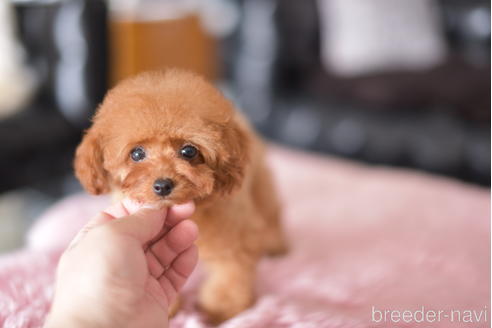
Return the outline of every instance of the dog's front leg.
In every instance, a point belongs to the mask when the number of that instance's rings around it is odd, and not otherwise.
[[[259,257],[252,255],[241,254],[237,257],[231,258],[225,257],[221,258],[211,259],[206,263],[208,270],[208,276],[201,289],[200,293],[199,306],[205,313],[209,321],[216,324],[231,318],[246,309],[254,303],[254,286],[256,267],[256,263]]]

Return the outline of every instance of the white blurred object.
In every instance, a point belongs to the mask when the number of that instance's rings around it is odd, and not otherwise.
[[[166,19],[176,19],[194,13],[198,13],[204,28],[212,35],[219,38],[229,35],[237,26],[239,22],[239,9],[237,4],[231,0],[109,0],[111,11],[113,15],[127,17],[132,15],[139,20],[148,21]]]
[[[126,19],[130,18],[135,20],[144,21],[152,21],[166,19],[178,19],[191,13],[196,11],[197,7],[197,0],[109,0],[111,15]]]
[[[21,109],[28,101],[33,93],[35,85],[35,75],[23,65],[24,53],[22,47],[17,41],[15,37],[13,12],[9,1],[0,1],[0,119],[11,115]]]
[[[421,70],[430,68],[443,61],[447,51],[439,23],[439,17],[434,0],[318,0],[320,16],[321,36],[321,56],[325,69],[338,75],[347,77],[394,70]]]
[[[239,9],[237,4],[230,0],[201,0],[199,3],[200,12],[202,23],[208,32],[212,35],[219,38],[224,37],[232,33],[237,26],[239,21]]]

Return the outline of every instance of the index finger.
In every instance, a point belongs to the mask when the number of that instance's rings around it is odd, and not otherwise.
[[[186,203],[171,206],[168,210],[167,215],[166,221],[162,229],[159,234],[152,239],[149,244],[153,244],[162,238],[166,234],[175,226],[180,222],[184,220],[189,218],[193,213],[195,209],[194,201],[189,201]]]

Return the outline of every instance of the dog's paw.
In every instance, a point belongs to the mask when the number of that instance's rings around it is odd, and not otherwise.
[[[205,321],[209,324],[217,325],[227,320],[232,318],[250,307],[255,302],[252,294],[246,292],[244,293],[235,293],[229,289],[228,293],[207,294],[202,293],[202,297],[197,306],[200,311],[205,316]],[[220,294],[224,297],[216,297]]]
[[[289,246],[287,241],[285,237],[279,233],[278,232],[273,235],[266,239],[265,255],[273,257],[280,256],[287,254],[289,250]]]
[[[179,311],[181,307],[181,298],[178,296],[174,302],[169,306],[168,314],[169,318],[173,318]]]
[[[205,323],[216,326],[232,318],[246,309],[251,305],[238,307],[236,308],[232,307],[225,302],[220,304],[215,304],[212,306],[201,303],[198,303],[197,306],[198,310],[202,313]]]
[[[266,251],[266,255],[270,257],[277,257],[285,255],[289,252],[289,248],[287,244],[285,243],[277,245],[275,247],[271,247]]]

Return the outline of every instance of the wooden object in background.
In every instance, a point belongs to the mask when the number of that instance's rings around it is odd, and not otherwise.
[[[111,81],[112,85],[120,80],[142,71],[159,69],[171,67],[177,67],[191,70],[202,75],[211,80],[215,79],[217,75],[215,41],[204,29],[197,14],[191,13],[185,16],[177,18],[155,20],[133,19],[122,17],[115,17],[110,19],[110,61]]]

